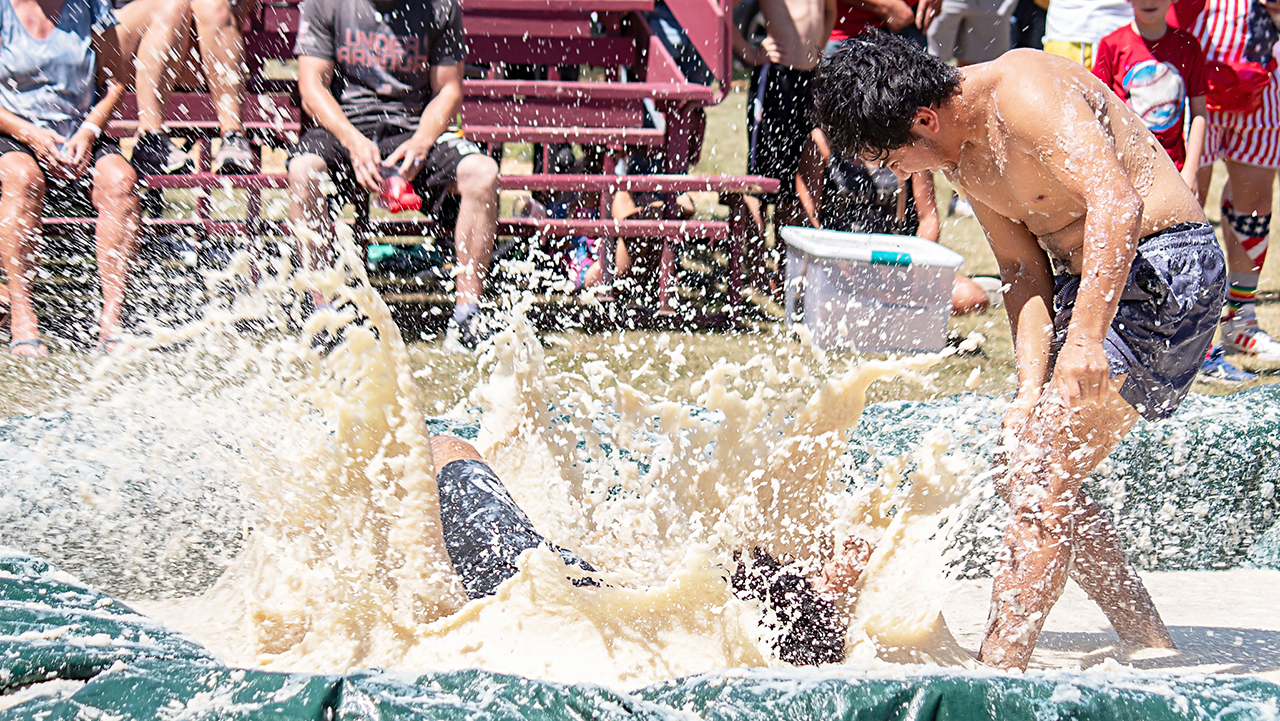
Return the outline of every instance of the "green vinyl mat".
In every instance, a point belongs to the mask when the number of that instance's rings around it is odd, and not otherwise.
[[[83,584],[45,561],[10,551],[0,553],[0,721],[84,721],[114,719],[339,719],[344,720],[459,719],[680,719],[684,720],[815,719],[1012,720],[1107,719],[1275,719],[1280,716],[1280,687],[1255,678],[1222,676],[1176,676],[1122,671],[1044,672],[1011,675],[905,667],[893,675],[842,668],[812,670],[736,669],[682,678],[626,692],[585,684],[565,685],[473,670],[418,675],[371,670],[341,676],[275,673],[228,668],[195,643]]]

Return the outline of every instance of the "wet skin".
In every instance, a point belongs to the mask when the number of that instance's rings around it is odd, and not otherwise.
[[[1123,641],[1152,646],[1174,646],[1139,577],[1128,562],[1111,522],[1081,489],[1081,482],[1115,447],[1135,422],[1138,413],[1118,394],[1125,377],[1111,378],[1102,343],[1117,307],[1139,238],[1182,222],[1206,222],[1196,198],[1142,121],[1083,67],[1059,57],[1021,49],[992,62],[965,68],[960,91],[940,106],[917,111],[914,142],[876,158],[900,174],[938,169],[968,196],[1010,289],[1004,295],[1014,337],[1020,388],[1003,421],[1008,471],[997,487],[1015,512],[1004,537],[1009,556],[994,581],[992,621],[979,658],[998,667],[1025,668],[1047,615],[1071,574],[1106,613]],[[1065,343],[1055,356],[1052,344],[1053,267],[1083,278]]]

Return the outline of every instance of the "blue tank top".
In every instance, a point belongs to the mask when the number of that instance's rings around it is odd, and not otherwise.
[[[0,107],[41,127],[50,128],[68,137],[92,108],[96,94],[96,54],[92,47],[92,35],[117,25],[118,21],[108,0],[66,0],[54,30],[44,41],[35,39],[21,23],[10,0],[0,0]]]

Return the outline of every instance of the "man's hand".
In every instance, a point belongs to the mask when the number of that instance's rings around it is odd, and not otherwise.
[[[940,11],[942,0],[920,0],[916,9],[916,25],[922,32],[926,32]]]
[[[778,63],[782,62],[783,58],[781,51],[777,43],[772,36],[766,36],[759,47],[764,51],[767,62]]]
[[[69,179],[71,177],[61,154],[61,147],[68,140],[53,130],[32,125],[19,140],[30,147],[36,155],[36,159],[44,169],[58,177]]]
[[[396,148],[394,152],[382,162],[383,166],[389,168],[394,167],[399,164],[398,172],[407,181],[411,181],[418,175],[425,163],[428,155],[434,145],[435,139],[426,137],[419,133],[415,133],[411,138]]]
[[[820,578],[814,585],[816,590],[825,597],[833,600],[846,595],[851,587],[855,585],[863,572],[872,552],[871,545],[859,537],[853,536],[845,541],[843,553],[825,565]]]
[[[84,176],[92,159],[92,149],[97,138],[92,131],[81,127],[66,143],[60,158],[66,172],[74,178],[80,178]]]
[[[1101,343],[1085,343],[1074,341],[1069,337],[1059,353],[1054,369],[1052,382],[1059,395],[1070,409],[1085,403],[1096,403],[1101,401],[1110,379],[1110,364]]]
[[[350,155],[357,182],[368,191],[375,194],[379,193],[382,185],[381,164],[380,152],[376,143],[363,135],[356,133],[356,137],[346,146]]]

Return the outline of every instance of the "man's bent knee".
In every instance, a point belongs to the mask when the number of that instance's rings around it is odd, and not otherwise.
[[[36,160],[25,153],[11,152],[0,157],[0,183],[3,187],[0,193],[6,194],[10,193],[33,200],[42,198],[46,188],[44,175]]]
[[[132,167],[122,156],[112,155],[101,159],[94,168],[93,193],[93,202],[99,212],[108,211],[127,212],[138,205],[139,199],[136,191],[137,177],[136,171]]]
[[[458,167],[457,174],[457,184],[459,193],[465,197],[493,197],[497,195],[499,170],[497,162],[487,155],[474,154],[463,158]]]
[[[308,153],[292,158],[288,166],[288,181],[291,191],[297,192],[306,192],[309,188],[316,187],[328,172],[326,161],[318,155]]]

